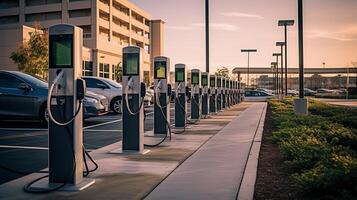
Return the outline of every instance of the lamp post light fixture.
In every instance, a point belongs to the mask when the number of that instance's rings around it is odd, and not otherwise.
[[[257,52],[257,49],[242,49],[241,52],[243,53],[247,53],[248,55],[248,63],[247,70],[248,68],[247,73],[247,81],[246,79],[247,83],[247,88],[249,88],[250,84],[249,80],[250,70],[250,53],[254,53]]]
[[[279,20],[278,22],[278,26],[282,26],[284,27],[285,49],[285,93],[287,96],[288,88],[288,57],[288,53],[287,48],[288,50],[287,32],[287,26],[293,26],[295,22],[294,20]]]
[[[284,60],[283,55],[283,47],[285,46],[285,42],[276,42],[276,46],[280,46],[281,48],[281,72],[280,83],[281,93],[284,94],[284,64],[283,66],[284,61],[282,60]],[[286,89],[285,94],[287,97],[287,91]]]
[[[280,87],[279,80],[279,57],[283,55],[280,53],[273,53],[273,56],[276,57],[276,64],[277,62],[276,66],[277,80],[277,93],[280,94],[279,87],[280,89],[279,85]]]

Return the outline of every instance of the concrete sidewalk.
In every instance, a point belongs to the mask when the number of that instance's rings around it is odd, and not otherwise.
[[[38,195],[25,193],[22,188],[27,183],[43,175],[44,174],[34,174],[0,185],[0,199],[142,199],[146,197],[152,199],[197,199],[201,197],[207,199],[220,199],[233,198],[237,195],[238,187],[244,171],[257,124],[265,108],[265,103],[243,103],[221,113],[201,120],[198,124],[194,125],[183,134],[173,136],[172,140],[166,142],[158,148],[150,148],[150,153],[143,155],[124,155],[110,154],[109,152],[121,148],[121,141],[90,153],[99,165],[99,169],[89,176],[97,181],[94,185],[80,192],[56,192]],[[186,183],[184,178],[179,178],[186,173],[191,173],[191,178]],[[174,184],[173,187],[179,186],[170,196],[171,191],[167,184]],[[196,188],[196,196],[191,196],[191,192],[190,187]],[[216,196],[203,195],[204,189],[211,194]],[[178,178],[177,183],[169,182]],[[201,180],[192,180],[196,178]]]
[[[261,121],[266,116],[263,116],[266,107],[266,103],[255,103],[220,131],[218,134],[213,137],[206,143],[193,155],[182,164],[171,174],[152,192],[145,198],[151,200],[168,199],[173,200],[177,199],[194,200],[218,199],[223,200],[230,200],[238,198],[238,193],[252,145]]]

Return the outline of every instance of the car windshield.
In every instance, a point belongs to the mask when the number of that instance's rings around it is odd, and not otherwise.
[[[123,86],[121,84],[109,79],[105,79],[104,81],[113,87],[117,88],[121,88]]]
[[[22,74],[18,73],[16,74],[20,76],[20,77],[24,79],[30,83],[38,87],[48,88],[46,87],[48,87],[48,83],[45,81],[35,76],[27,74],[21,73]]]

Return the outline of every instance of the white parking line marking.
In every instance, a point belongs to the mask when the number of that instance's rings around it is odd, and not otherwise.
[[[48,150],[48,148],[46,147],[38,147],[24,146],[20,146],[4,145],[0,145],[0,148],[15,149],[22,149],[37,150]]]
[[[48,150],[48,148],[46,147],[39,147],[25,146],[21,146],[5,145],[0,145],[0,148],[11,149],[16,149],[31,150]],[[88,152],[93,151],[93,149],[87,149]],[[86,144],[89,145],[91,144]]]
[[[0,131],[46,131],[49,129],[31,128],[0,128]],[[118,120],[111,121],[102,123],[89,126],[83,128],[85,129],[83,130],[95,128],[97,127],[106,125],[111,124],[122,121],[122,119],[118,119]],[[149,115],[153,114],[153,112],[152,112],[148,113],[146,114]]]
[[[122,132],[122,130],[99,130],[93,129],[95,130],[83,130],[86,132]]]

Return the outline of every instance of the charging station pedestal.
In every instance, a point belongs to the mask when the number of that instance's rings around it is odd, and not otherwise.
[[[216,82],[217,88],[217,111],[220,112],[222,111],[223,98],[221,97],[223,97],[222,93],[223,95],[222,88],[222,77],[218,76],[216,80],[218,81]]]
[[[226,101],[227,100],[226,97],[227,96],[226,93],[227,89],[226,88],[226,79],[224,78],[222,78],[222,92],[221,90],[222,96],[222,110],[227,108]]]
[[[186,126],[186,115],[187,111],[186,98],[187,98],[186,93],[187,93],[186,88],[187,77],[185,76],[187,75],[186,66],[183,64],[176,64],[175,67],[175,118],[175,128],[178,129],[184,129]]]
[[[233,81],[231,80],[229,80],[229,106],[232,107],[234,105],[233,100]]]
[[[197,121],[200,119],[201,111],[200,112],[201,95],[200,82],[201,74],[200,70],[196,69],[192,69],[191,72],[191,120],[193,121]]]
[[[206,115],[205,116],[209,115],[209,95],[208,97],[209,89],[208,81],[209,77],[209,73],[207,72],[202,72],[201,75],[201,79],[202,97],[202,115]]]
[[[50,190],[56,188],[60,185],[66,184],[58,190],[62,191],[79,191],[84,189],[93,184],[96,180],[83,177],[83,107],[77,98],[84,98],[85,90],[85,84],[80,79],[82,71],[82,57],[83,35],[82,29],[72,25],[64,24],[60,24],[49,27],[49,101],[47,105],[49,106],[49,123],[48,127],[49,137],[48,141],[49,147],[49,176],[33,184],[28,188],[31,190]],[[54,91],[55,94],[50,94]]]
[[[142,83],[143,79],[142,66],[143,66],[142,53],[142,49],[136,46],[129,46],[124,48],[123,49],[123,76],[122,80],[123,90],[123,99],[122,104],[123,108],[122,135],[122,151],[116,152],[110,152],[113,153],[136,154],[144,154],[148,152],[148,150],[144,150],[144,108],[143,104],[146,91],[145,84]]]
[[[210,92],[209,101],[210,101],[209,105],[209,109],[211,114],[215,114],[217,111],[217,95],[216,80],[216,76],[214,75],[210,75]]]
[[[169,58],[165,57],[155,57],[154,60],[154,117],[154,135],[168,135],[168,126],[170,126],[170,98],[169,94],[171,94],[171,88],[168,84],[168,78],[170,75],[170,63]]]

